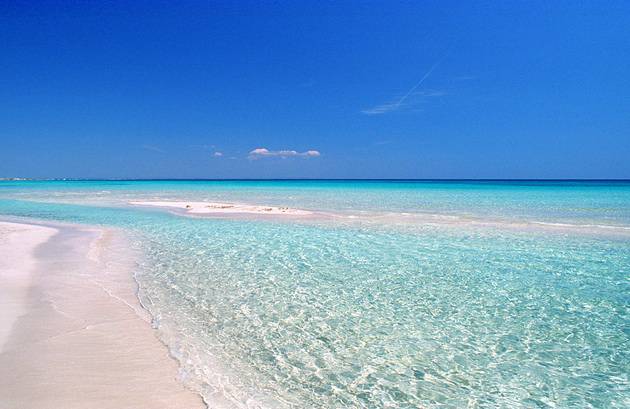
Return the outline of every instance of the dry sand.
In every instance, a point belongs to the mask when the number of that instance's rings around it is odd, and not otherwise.
[[[112,230],[67,226],[48,226],[0,222],[0,347],[0,409],[84,409],[89,408],[110,409],[189,409],[205,407],[199,395],[185,388],[178,378],[178,367],[151,327],[148,315],[137,300],[135,283],[132,278],[133,258],[121,233]]]

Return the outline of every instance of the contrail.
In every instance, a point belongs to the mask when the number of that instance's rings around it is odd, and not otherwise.
[[[376,114],[385,114],[383,113],[394,111],[400,108],[405,101],[419,88],[432,73],[446,58],[450,54],[450,50],[454,47],[450,47],[443,56],[433,64],[417,83],[395,102],[385,103],[369,109],[362,110],[361,112],[365,114],[371,115]]]
[[[440,64],[444,59],[446,57],[443,57],[431,66],[430,68],[420,80],[404,95],[394,104],[396,108],[399,108],[402,103],[418,88],[422,85],[422,84],[430,75]]]

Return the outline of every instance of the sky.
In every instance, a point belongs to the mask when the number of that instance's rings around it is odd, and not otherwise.
[[[189,1],[7,1],[0,2],[0,177],[67,178],[630,178],[630,1],[334,1],[267,1],[245,2]]]

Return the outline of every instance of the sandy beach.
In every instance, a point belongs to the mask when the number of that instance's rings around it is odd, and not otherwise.
[[[132,276],[133,257],[122,234],[114,230],[72,226],[48,226],[0,221],[0,408],[5,409],[32,408],[46,409],[99,408],[147,408],[189,409],[206,407],[199,395],[185,388],[179,377],[177,364],[168,354],[167,348],[159,341],[150,325],[150,318],[136,298],[136,286]]]

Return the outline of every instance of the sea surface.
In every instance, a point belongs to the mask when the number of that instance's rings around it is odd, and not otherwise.
[[[142,303],[152,313],[159,335],[180,362],[186,382],[201,392],[212,408],[630,408],[630,181],[14,181],[0,181],[0,216],[84,223],[124,228],[142,254],[136,273]],[[315,217],[192,217],[163,210],[130,206],[133,200],[172,200],[230,202],[285,206],[315,211]]]

